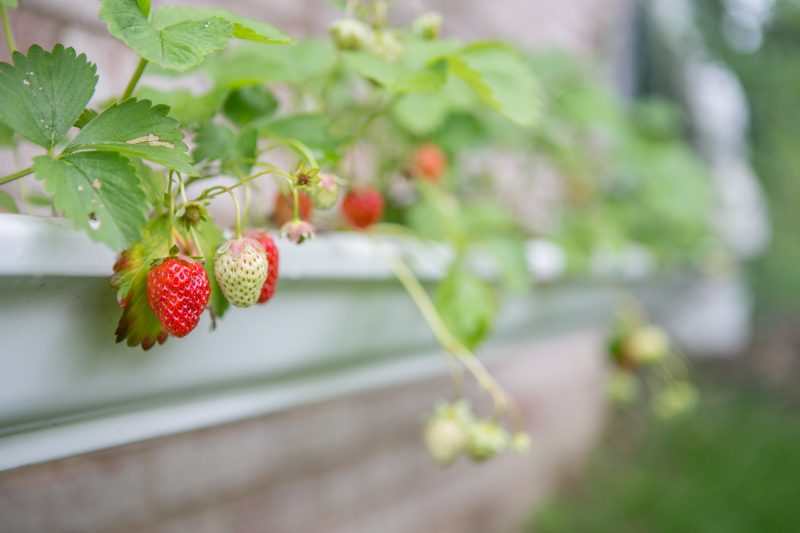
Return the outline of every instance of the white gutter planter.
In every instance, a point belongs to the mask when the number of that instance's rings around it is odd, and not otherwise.
[[[148,524],[141,520],[170,521],[177,530],[194,530],[198,523],[235,524],[239,509],[225,505],[229,498],[251,504],[250,520],[271,531],[308,531],[335,519],[340,531],[420,531],[420,516],[445,523],[491,504],[494,511],[490,530],[499,530],[529,512],[532,494],[545,495],[563,468],[580,460],[592,446],[601,426],[605,402],[605,335],[613,314],[614,288],[597,280],[543,285],[526,296],[508,299],[491,338],[477,353],[521,405],[535,447],[527,456],[504,455],[481,467],[462,462],[444,474],[427,458],[421,439],[422,419],[435,400],[450,396],[445,357],[411,298],[393,276],[377,245],[400,253],[424,283],[442,275],[446,248],[401,240],[376,240],[357,234],[326,234],[299,247],[280,241],[280,282],[272,301],[246,310],[231,309],[212,332],[207,315],[186,339],[171,339],[147,352],[113,342],[119,311],[108,281],[116,255],[59,219],[0,214],[0,514],[13,531],[135,530]],[[658,320],[692,324],[696,338],[704,338],[702,320],[719,322],[719,315],[702,312],[702,302],[687,299],[696,288],[694,277],[654,281],[635,269],[639,295]],[[527,252],[535,279],[550,282],[563,278],[564,256],[554,243],[530,241]],[[318,502],[312,512],[291,514],[281,500]],[[269,487],[269,496],[252,497],[253,487]],[[50,505],[62,510],[50,516],[39,512]],[[730,320],[717,333],[723,337],[730,333]],[[347,486],[353,498],[341,500]],[[625,267],[612,275],[625,278]]]
[[[328,234],[297,247],[280,241],[281,272],[278,290],[272,302],[243,311],[232,308],[213,332],[207,315],[193,333],[184,339],[171,339],[147,352],[114,342],[113,332],[120,312],[107,281],[117,255],[72,229],[65,220],[0,214],[0,324],[3,371],[0,375],[0,470],[251,417],[305,403],[446,372],[441,350],[413,303],[392,274],[372,240],[357,234]],[[554,321],[595,320],[608,312],[603,295],[563,290],[556,298],[547,294],[508,303],[495,335],[497,340],[525,336],[556,325]],[[409,264],[424,281],[440,276],[447,251],[441,247],[408,243],[379,245],[399,247]],[[530,257],[541,264],[542,278],[554,279],[563,265],[557,249],[542,243],[531,243]]]

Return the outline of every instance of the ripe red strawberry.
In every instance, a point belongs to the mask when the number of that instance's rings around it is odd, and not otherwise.
[[[359,229],[365,229],[380,220],[383,212],[384,203],[383,198],[377,190],[366,187],[360,189],[348,191],[342,204],[342,214],[348,224]]]
[[[275,225],[280,227],[293,219],[293,201],[290,194],[288,197],[278,192],[275,198],[275,202],[273,214]],[[309,220],[313,213],[313,207],[310,199],[305,193],[299,192],[299,212],[301,220]]]
[[[209,281],[203,266],[198,262],[188,258],[170,257],[150,268],[147,277],[147,294],[148,302],[164,328],[171,334],[177,337],[184,337],[196,327],[209,299],[210,291]]]
[[[273,296],[275,289],[279,273],[279,253],[276,245],[273,239],[267,232],[252,230],[247,232],[246,236],[256,241],[264,247],[268,263],[267,277],[261,289],[260,295],[258,299],[258,303],[265,303]]]
[[[433,144],[425,144],[418,147],[414,154],[412,162],[412,171],[414,175],[425,179],[432,182],[438,182],[447,170],[447,159],[445,153],[437,146]]]

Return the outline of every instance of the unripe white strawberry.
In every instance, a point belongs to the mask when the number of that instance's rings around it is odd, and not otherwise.
[[[226,299],[233,305],[239,307],[249,307],[257,302],[268,271],[268,262],[264,248],[256,240],[249,238],[227,240],[217,249],[215,261],[215,277]]]
[[[644,364],[655,363],[666,357],[670,349],[669,336],[661,329],[651,325],[647,325],[635,329],[631,334],[627,342],[626,348],[637,363]]]
[[[361,50],[368,47],[373,42],[374,36],[372,27],[357,19],[346,18],[335,21],[330,27],[330,32],[336,47],[342,50]]]
[[[464,400],[449,404],[443,404],[437,407],[434,413],[430,415],[426,424],[424,436],[427,451],[436,462],[443,466],[450,466],[466,448],[468,441],[468,428],[472,421],[472,415],[468,404]]]
[[[432,40],[438,38],[441,31],[441,27],[443,22],[443,18],[441,14],[436,12],[428,12],[419,16],[413,21],[412,32],[419,37]]]

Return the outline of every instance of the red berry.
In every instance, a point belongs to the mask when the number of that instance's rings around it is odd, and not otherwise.
[[[363,188],[355,190],[350,190],[345,197],[342,206],[342,215],[350,226],[360,229],[367,228],[380,220],[383,212],[384,203],[383,198],[379,192],[371,188]]]
[[[293,219],[293,201],[290,194],[288,198],[279,192],[276,194],[273,215],[276,226],[280,227]],[[305,193],[299,192],[299,212],[301,220],[309,220],[313,213],[313,207],[310,199]]]
[[[258,301],[258,303],[265,303],[273,296],[275,289],[279,273],[279,253],[276,245],[273,239],[267,232],[253,230],[247,232],[247,236],[261,244],[265,249],[268,262],[268,268],[267,277],[263,285]]]
[[[208,277],[202,265],[194,260],[175,257],[171,257],[149,269],[147,280],[147,293],[148,301],[155,314],[165,329],[171,334],[177,337],[184,337],[196,327],[209,299],[210,289]]]
[[[438,146],[431,144],[425,144],[417,148],[414,154],[412,164],[412,170],[415,175],[432,182],[438,182],[446,171],[447,167],[447,159],[445,154]]]

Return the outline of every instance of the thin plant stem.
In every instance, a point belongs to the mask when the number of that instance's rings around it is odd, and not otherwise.
[[[11,182],[24,177],[32,173],[33,173],[33,167],[29,167],[8,175],[4,177],[0,178],[0,185]]]
[[[299,198],[299,194],[296,188],[292,188],[293,202],[293,222],[298,222],[300,221]]]
[[[9,18],[8,9],[5,4],[0,3],[0,15],[2,18],[2,25],[9,54],[11,58],[16,50],[15,42]]]
[[[141,58],[139,61],[135,70],[127,85],[121,98],[121,102],[131,97],[144,71],[144,70],[148,63],[148,59]]]
[[[231,187],[226,189],[233,202],[235,209],[236,224],[235,225],[235,237],[238,241],[242,236],[241,229],[241,216],[239,203]]]
[[[191,238],[196,249],[197,254],[202,257],[204,263],[206,259],[201,245],[194,226],[190,226],[189,230]],[[177,174],[178,178],[179,188],[182,200],[184,205],[188,204],[187,194],[185,190],[184,181],[180,173]]]
[[[294,149],[301,154],[306,161],[314,168],[319,168],[319,164],[316,158],[308,147],[303,143],[294,139],[286,139],[282,141],[288,146]]]
[[[518,408],[475,355],[454,336],[444,322],[424,288],[408,266],[397,255],[385,252],[378,246],[379,250],[398,279],[412,298],[440,344],[445,350],[463,364],[474,377],[481,388],[485,390],[492,399],[494,405],[495,417],[499,418],[504,413],[508,413],[517,430],[522,430],[524,426],[521,414]]]
[[[359,0],[347,0],[347,2],[345,8],[345,13],[344,11],[345,18],[352,18],[354,15],[355,9],[357,5]]]

